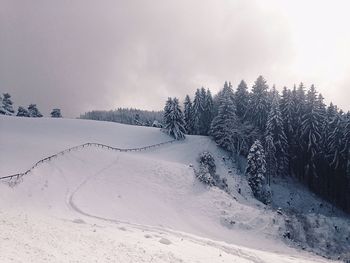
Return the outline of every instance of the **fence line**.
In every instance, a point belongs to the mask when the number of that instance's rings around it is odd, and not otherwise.
[[[86,147],[96,147],[107,148],[105,149],[121,152],[125,152],[142,151],[161,146],[166,144],[170,144],[176,141],[177,140],[170,140],[172,141],[168,141],[156,144],[143,147],[135,148],[118,148],[103,144],[90,142],[75,146],[64,150],[50,156],[44,158],[36,162],[34,165],[24,172],[6,176],[0,177],[0,180],[6,179],[10,179],[11,180],[16,177],[18,179],[23,176],[28,174],[29,173],[39,165],[44,163],[45,162],[51,161],[51,159],[56,158],[60,155],[63,155],[70,152],[74,150],[82,149]]]

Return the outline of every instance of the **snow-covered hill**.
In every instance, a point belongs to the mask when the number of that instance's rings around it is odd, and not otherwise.
[[[185,141],[167,144],[141,152],[120,152],[93,147],[75,150],[44,163],[20,179],[0,182],[0,262],[327,262],[315,255],[289,247],[281,241],[281,234],[285,229],[284,217],[268,209],[252,198],[245,180],[227,162],[227,156],[209,138],[200,136],[188,136]],[[133,148],[157,144],[171,139],[157,129],[85,120],[20,118],[0,116],[0,176],[24,171],[38,160],[70,147],[87,142],[96,142],[120,148]],[[216,159],[219,175],[228,179],[229,191],[225,192],[217,188],[208,188],[196,180],[191,163],[195,166],[198,155],[204,151],[210,151]]]

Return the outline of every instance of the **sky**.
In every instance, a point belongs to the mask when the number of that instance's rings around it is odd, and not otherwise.
[[[15,106],[36,103],[41,111],[47,116],[52,108],[61,108],[64,117],[76,117],[87,111],[95,109],[114,109],[118,107],[132,107],[153,110],[161,110],[168,96],[183,98],[186,94],[194,94],[195,90],[203,86],[215,93],[222,87],[225,80],[232,82],[234,89],[243,78],[251,87],[258,76],[263,75],[270,86],[275,85],[280,90],[285,86],[292,88],[294,84],[304,83],[308,89],[313,83],[326,99],[326,103],[332,102],[345,110],[350,110],[350,14],[350,0],[266,0],[262,1],[244,0],[145,0],[141,1],[127,0],[51,0],[0,0],[0,93],[9,92],[12,96]]]

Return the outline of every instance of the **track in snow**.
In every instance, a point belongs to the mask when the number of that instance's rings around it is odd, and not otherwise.
[[[269,262],[269,260],[265,260],[261,258],[258,254],[262,252],[253,249],[243,248],[233,245],[229,244],[225,245],[224,242],[210,240],[210,239],[198,237],[193,235],[163,227],[154,226],[137,224],[121,220],[108,218],[92,214],[86,212],[82,209],[74,202],[74,198],[77,193],[91,180],[101,175],[106,171],[114,166],[119,160],[119,155],[117,159],[94,174],[84,179],[69,195],[67,199],[67,205],[69,208],[77,213],[86,217],[106,222],[118,225],[126,225],[131,228],[156,234],[166,234],[170,236],[175,237],[189,241],[201,246],[208,247],[208,246],[222,251],[233,256],[239,257],[253,263],[260,263]],[[278,255],[284,260],[279,262],[295,262],[295,258],[287,255]]]

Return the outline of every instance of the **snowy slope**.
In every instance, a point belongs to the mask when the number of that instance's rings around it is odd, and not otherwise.
[[[223,165],[225,153],[220,150],[206,137],[190,136],[184,141],[141,152],[117,152],[99,148],[86,148],[66,154],[41,165],[14,184],[0,183],[0,190],[0,261],[55,262],[77,261],[83,262],[134,262],[232,262],[319,262],[323,260],[311,254],[287,247],[279,240],[280,230],[284,225],[279,215],[267,210],[247,195],[239,195],[234,187],[237,182],[244,188],[244,180],[232,176],[230,192],[226,193],[216,188],[207,188],[196,180],[192,168],[187,164],[194,163],[200,152],[207,150],[213,153],[217,162],[219,175],[228,176],[227,166]],[[157,129],[83,120],[10,118],[0,116],[1,176],[27,169],[34,161],[69,147],[89,141],[124,148],[150,145],[170,140]]]
[[[36,161],[45,157],[56,153],[67,148],[88,142],[107,143],[112,146],[123,148],[127,148],[140,147],[158,143],[168,141],[169,137],[164,134],[160,133],[158,129],[145,127],[139,127],[135,128],[125,125],[114,123],[85,120],[45,118],[23,118],[11,117],[2,115],[0,121],[0,128],[1,132],[0,137],[1,142],[0,147],[0,175],[17,173],[18,171],[27,169]]]

